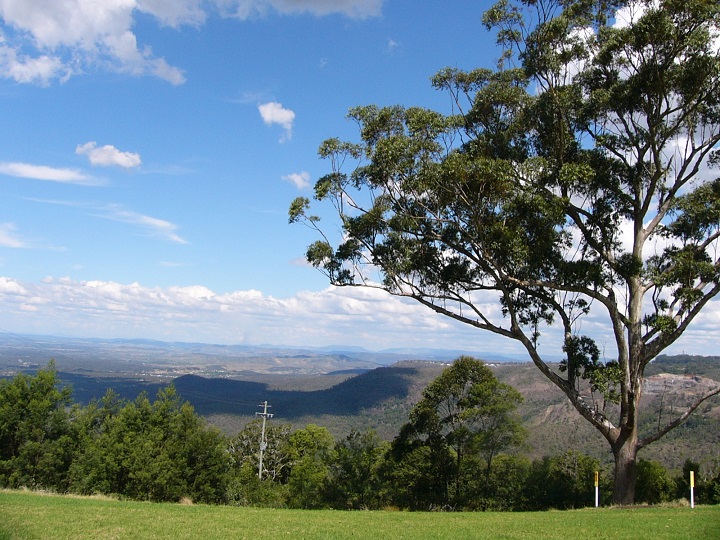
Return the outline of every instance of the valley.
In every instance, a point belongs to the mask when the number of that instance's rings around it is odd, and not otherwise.
[[[357,351],[311,350],[119,340],[85,340],[0,334],[0,375],[7,377],[21,371],[32,371],[54,359],[62,381],[72,385],[74,400],[82,404],[102,397],[109,388],[130,401],[143,391],[153,397],[160,388],[172,383],[197,412],[231,436],[255,418],[261,403],[268,401],[273,422],[289,424],[296,429],[311,423],[326,427],[338,439],[355,430],[373,429],[388,441],[396,435],[425,388],[459,353],[455,351],[429,351],[425,354]],[[518,411],[528,432],[524,453],[532,458],[559,454],[573,448],[610,464],[611,456],[606,441],[573,410],[567,399],[528,362],[499,362],[478,356],[491,366],[498,379],[518,389],[525,399]],[[647,432],[681,412],[692,397],[720,382],[720,359],[715,357],[674,356],[657,358],[647,369],[643,407],[643,428]],[[687,422],[641,452],[641,458],[658,460],[670,469],[679,469],[687,458],[708,468],[717,467],[720,457],[720,397],[714,397],[697,410]]]

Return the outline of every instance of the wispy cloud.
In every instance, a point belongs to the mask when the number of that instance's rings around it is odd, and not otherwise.
[[[91,216],[128,224],[139,228],[144,231],[145,235],[158,238],[180,244],[187,244],[186,240],[177,234],[178,225],[168,221],[128,210],[119,204],[101,204],[85,202],[44,199],[28,199],[39,203],[80,208],[88,211]]]
[[[292,173],[288,175],[282,176],[282,179],[291,183],[298,189],[307,189],[310,185],[310,175],[307,171],[303,171],[299,173]]]
[[[295,118],[295,114],[292,110],[284,108],[282,104],[277,102],[268,102],[259,105],[258,110],[263,120],[266,125],[272,125],[276,124],[282,126],[284,133],[279,142],[284,142],[291,139],[293,125]]]
[[[14,177],[63,183],[95,186],[104,184],[104,181],[86,174],[76,169],[64,168],[58,168],[47,166],[16,162],[0,162],[0,174]]]
[[[97,142],[91,141],[76,147],[75,154],[87,156],[92,165],[97,166],[118,166],[127,169],[137,167],[141,165],[141,158],[139,154],[131,152],[121,151],[111,145],[105,145],[101,147],[97,147]]]
[[[21,248],[26,247],[26,242],[16,234],[16,226],[11,223],[0,223],[0,247],[17,248]]]
[[[188,242],[176,233],[178,226],[168,221],[127,210],[118,205],[108,205],[99,209],[99,213],[93,214],[99,217],[125,223],[139,227],[143,230],[150,236],[156,237],[180,244],[185,244]]]
[[[272,10],[281,14],[293,14],[308,13],[318,16],[334,14],[342,14],[351,18],[364,19],[381,15],[383,0],[254,0],[215,0],[222,8],[222,12],[227,16],[231,16],[246,20],[251,17],[265,15]]]

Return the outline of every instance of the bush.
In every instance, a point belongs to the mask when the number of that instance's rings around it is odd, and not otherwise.
[[[656,504],[672,500],[675,492],[675,483],[670,477],[667,470],[659,463],[655,461],[645,460],[638,460],[637,469],[638,473],[636,487],[635,499],[636,503],[641,503]]]

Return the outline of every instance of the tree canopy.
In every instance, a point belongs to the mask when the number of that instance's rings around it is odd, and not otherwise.
[[[522,402],[522,396],[511,386],[499,382],[489,367],[474,358],[462,356],[426,387],[420,400],[411,411],[409,420],[393,443],[393,455],[399,472],[398,484],[406,485],[405,476],[411,476],[418,485],[409,496],[413,505],[432,503],[441,505],[466,506],[471,497],[466,479],[479,476],[476,470],[479,462],[484,461],[484,481],[488,484],[494,458],[501,452],[518,448],[524,439],[524,430],[515,414],[516,405]]]
[[[720,160],[720,6],[716,0],[501,0],[485,13],[484,25],[496,31],[501,52],[497,69],[443,69],[432,78],[432,85],[452,96],[453,110],[443,113],[416,107],[361,106],[350,110],[349,117],[359,125],[359,142],[328,139],[319,147],[320,156],[329,160],[331,171],[315,184],[315,198],[332,202],[343,227],[339,240],[325,232],[305,197],[292,202],[289,221],[306,223],[322,236],[307,249],[307,259],[336,285],[375,287],[412,299],[440,314],[520,343],[539,370],[565,394],[580,414],[603,434],[615,455],[615,500],[626,505],[634,501],[637,452],[683,422],[704,400],[720,392],[720,387],[700,397],[685,411],[641,439],[638,432],[643,373],[650,361],[678,340],[720,290],[720,179],[711,170]],[[549,327],[561,328],[564,360],[560,374],[549,365],[539,344]],[[583,329],[582,320],[589,314],[606,319],[605,351]],[[499,297],[503,318],[496,317],[486,306]]]

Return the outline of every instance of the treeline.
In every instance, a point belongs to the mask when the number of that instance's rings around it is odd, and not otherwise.
[[[573,452],[532,461],[521,455],[524,431],[514,412],[521,397],[512,387],[500,383],[485,365],[463,356],[431,383],[394,441],[382,441],[373,431],[355,432],[336,442],[327,429],[312,424],[292,432],[289,424],[267,423],[262,468],[260,462],[261,421],[253,421],[232,438],[211,426],[170,386],[161,390],[152,402],[144,393],[132,401],[121,400],[111,390],[100,400],[83,407],[72,402],[71,389],[60,387],[54,363],[32,375],[21,374],[0,382],[0,487],[50,490],[63,493],[104,494],[147,501],[178,501],[184,498],[200,503],[302,508],[374,509],[393,507],[416,510],[529,510],[573,508],[594,505],[594,471],[601,469],[595,459]],[[657,462],[640,461],[636,502],[658,503],[689,496],[688,471],[699,469],[688,461],[681,476],[673,477]],[[696,478],[696,502],[707,504],[720,503],[720,473]],[[611,498],[611,471],[601,474],[602,503]]]

